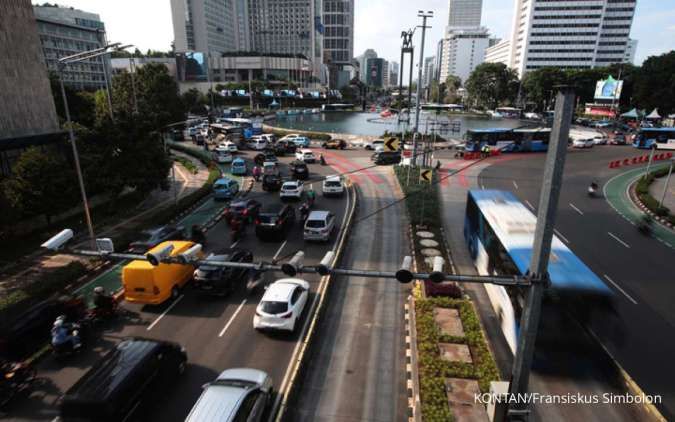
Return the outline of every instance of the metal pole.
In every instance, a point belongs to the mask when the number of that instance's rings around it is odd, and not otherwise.
[[[134,113],[138,115],[138,106],[136,89],[135,82],[135,61],[134,57],[130,57],[130,70],[131,70],[130,74],[131,76],[132,90],[134,105]]]
[[[401,59],[399,67],[399,93],[398,97],[399,103],[399,117],[398,119],[400,123],[400,119],[401,113],[403,109],[403,79],[404,81],[402,69],[404,65],[404,61],[405,53],[404,48],[402,45],[401,52]]]
[[[643,177],[645,177],[645,178],[649,175],[653,160],[654,155],[656,150],[656,144],[652,145],[649,158],[648,165],[646,169],[646,172]]]
[[[70,141],[73,153],[75,166],[81,195],[83,203],[84,212],[90,239],[90,247],[95,250],[96,247],[95,236],[91,217],[82,173],[79,158],[75,137],[72,125],[70,113],[63,80],[63,65],[59,65],[59,76],[61,92],[63,99]]]
[[[103,56],[100,56],[101,62],[102,63],[104,79],[106,87],[106,92],[107,100],[109,107],[109,112],[111,120],[112,121],[114,121],[113,108],[109,83],[107,76],[107,71],[105,63]]]
[[[669,170],[663,192],[661,200],[659,204],[659,207],[663,207],[663,203],[665,199],[667,191],[668,191],[669,182],[672,174],[673,168],[675,161],[674,159],[671,159]]]
[[[425,32],[427,27],[426,24],[429,15],[425,14],[421,14],[423,19],[421,44],[419,64],[418,65],[418,75],[416,91],[416,101],[415,120],[413,132],[417,133],[419,129],[419,124],[421,100],[422,79],[424,63]],[[413,141],[413,163],[417,165],[417,143],[415,138]]]
[[[414,55],[414,47],[410,47],[410,60],[409,73],[408,96],[408,103],[407,101],[408,109],[408,121],[410,121],[410,114],[411,116],[410,110],[412,102],[412,83],[413,77]]]
[[[253,95],[252,84],[252,80],[253,70],[249,68],[248,73],[248,80],[249,92],[250,104],[251,112],[253,112],[254,106]]]
[[[529,268],[529,274],[533,281],[532,286],[528,292],[521,320],[521,326],[509,390],[512,398],[527,392],[530,372],[541,311],[541,304],[548,277],[547,272],[556,215],[563,176],[569,132],[573,111],[575,94],[572,88],[562,87],[556,101],[555,116],[545,169],[534,238],[533,253]],[[526,402],[510,404],[508,414],[509,420],[528,420],[529,411]]]

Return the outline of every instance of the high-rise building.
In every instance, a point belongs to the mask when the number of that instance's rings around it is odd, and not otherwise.
[[[434,69],[436,58],[435,56],[431,56],[424,59],[423,78],[423,83],[422,87],[424,88],[429,87],[434,79],[435,70]]]
[[[492,63],[502,63],[506,65],[506,66],[510,66],[511,48],[511,39],[505,39],[487,48],[485,54],[485,62]]]
[[[626,50],[630,48],[629,39],[636,4],[636,0],[583,0],[585,1],[516,0],[511,42],[510,67],[515,68],[521,77],[527,71],[551,66],[570,69],[581,69],[605,66],[614,63],[627,62]]]
[[[86,51],[100,48],[106,45],[105,27],[99,15],[71,8],[56,6],[33,6],[38,31],[47,67],[50,71],[57,72],[60,58]],[[111,74],[110,59],[108,55],[68,65],[63,69],[63,77],[66,84],[78,90],[93,90],[102,88],[106,86],[106,80]]]
[[[381,88],[386,87],[387,61],[381,58],[366,58],[365,61],[365,76],[366,78],[365,83],[370,86]]]
[[[367,83],[367,72],[368,74],[367,65],[367,60],[377,58],[377,53],[371,49],[367,49],[364,53],[357,58],[359,65],[359,78],[363,83]]]
[[[634,64],[635,58],[636,53],[638,44],[638,40],[633,39],[629,39],[626,50],[624,58],[624,63],[627,63]]]
[[[481,22],[482,8],[482,0],[449,0],[449,12],[448,27],[453,28],[458,28],[469,27],[471,28],[480,26]]]
[[[330,79],[329,85],[331,89],[339,89],[348,84],[350,79],[348,74],[352,66],[351,61],[353,54],[354,32],[354,0],[324,0],[323,4],[324,46],[324,61],[327,65],[329,69]]]
[[[171,4],[176,52],[197,51],[207,53],[219,53],[237,51],[239,46],[248,44],[246,38],[237,43],[242,34],[240,23],[245,24],[245,19],[240,19],[245,10],[239,9],[244,5],[244,1],[236,0],[171,0]],[[243,36],[247,36],[244,29]]]
[[[398,86],[400,81],[400,77],[399,68],[400,66],[398,62],[390,62],[389,65],[389,78],[390,86]]]
[[[12,165],[23,149],[33,145],[39,145],[51,142],[59,138],[59,122],[50,86],[45,59],[41,45],[34,13],[30,0],[16,0],[8,2],[0,2],[0,49],[2,56],[0,63],[0,125],[0,175],[9,175]]]

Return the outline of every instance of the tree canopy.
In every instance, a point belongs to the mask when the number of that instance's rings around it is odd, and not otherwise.
[[[641,108],[648,110],[659,108],[661,115],[666,115],[675,113],[675,51],[658,56],[649,57],[643,64],[637,76],[635,84],[634,99],[635,103]]]
[[[503,104],[510,104],[514,102],[518,92],[519,81],[515,70],[509,68],[502,63],[482,63],[472,72],[466,83],[466,87],[471,101],[479,107],[494,109]]]

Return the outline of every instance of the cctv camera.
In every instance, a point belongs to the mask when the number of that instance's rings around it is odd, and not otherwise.
[[[153,266],[157,266],[165,259],[169,257],[174,248],[173,244],[167,244],[160,249],[154,252],[146,254],[147,259]]]
[[[65,229],[59,233],[48,240],[41,245],[41,247],[55,251],[59,249],[64,245],[71,239],[73,238],[74,234],[71,229]]]
[[[183,264],[189,264],[193,261],[198,258],[202,250],[202,244],[195,244],[190,248],[186,251],[178,256],[178,260]]]
[[[413,279],[413,275],[411,271],[412,263],[412,256],[405,256],[403,260],[401,268],[396,272],[395,276],[398,281],[405,284],[410,283]]]
[[[323,276],[330,274],[332,263],[335,257],[335,253],[332,251],[328,251],[320,263],[316,268],[317,273]]]
[[[283,264],[281,268],[283,273],[292,277],[296,275],[303,266],[304,252],[298,251],[291,260],[287,263]]]
[[[429,277],[432,282],[437,283],[444,281],[445,277],[443,273],[444,262],[445,262],[443,258],[439,256],[435,256],[433,260],[433,270]]]

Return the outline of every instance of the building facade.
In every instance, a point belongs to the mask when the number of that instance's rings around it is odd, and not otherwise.
[[[138,57],[134,58],[111,58],[112,73],[115,75],[125,71],[131,73],[148,64],[161,64],[166,67],[170,75],[176,78],[177,74],[176,57]]]
[[[436,56],[431,56],[424,59],[423,78],[423,83],[422,87],[424,88],[429,87],[434,79],[435,71],[434,66],[435,68]]]
[[[99,15],[70,8],[53,6],[33,6],[39,36],[47,67],[51,72],[58,72],[58,60],[63,57],[103,47],[107,44],[104,24],[100,19]],[[106,78],[110,77],[111,67],[108,55],[68,65],[63,69],[63,82],[77,90],[94,90],[104,88],[106,84]]]
[[[481,22],[482,8],[482,0],[449,0],[449,9],[448,28],[460,28],[467,27],[471,28],[480,26]]]
[[[171,6],[175,41],[175,48],[177,52],[196,51],[211,53],[219,53],[237,51],[239,38],[243,35],[239,24],[246,24],[245,20],[239,16],[246,11],[239,8],[245,5],[243,1],[233,0],[171,0]],[[245,46],[247,41],[245,31],[243,31],[244,39],[240,41]]]
[[[485,62],[494,63],[502,63],[506,65],[506,66],[510,66],[511,48],[511,43],[510,39],[506,39],[501,41],[494,45],[487,48],[485,54]]]
[[[386,60],[379,58],[368,58],[365,62],[365,73],[366,79],[365,83],[369,86],[380,88],[383,88],[387,86],[386,74],[388,73],[386,68],[387,64]]]
[[[331,63],[343,66],[350,65],[351,58],[353,57],[354,39],[354,0],[324,0],[323,5],[324,45],[324,58],[327,63]]]
[[[624,63],[627,63],[634,64],[635,60],[635,57],[638,45],[638,40],[633,39],[629,39],[626,50],[624,58]]]
[[[400,82],[400,64],[397,62],[390,62],[389,65],[389,72],[390,86],[398,86]]]
[[[489,34],[487,28],[467,28],[461,29],[448,30],[443,43],[443,60],[439,77],[441,81],[445,81],[449,75],[453,75],[459,77],[464,84],[475,68],[485,60],[485,53],[489,43]]]
[[[364,53],[357,58],[359,65],[359,78],[363,83],[367,83],[367,72],[368,74],[367,61],[370,59],[374,59],[378,57],[377,53],[372,49],[367,49]]]
[[[630,33],[636,4],[636,0],[583,0],[585,1],[516,0],[511,42],[510,67],[515,68],[521,78],[526,71],[552,66],[569,69],[582,69],[606,66],[610,64],[626,62],[626,50],[630,48]]]
[[[0,2],[0,50],[3,56],[0,62],[0,124],[0,177],[9,174],[12,165],[23,149],[31,145],[50,143],[59,138],[59,122],[50,86],[47,69],[33,9],[30,0],[18,0],[7,2]]]

